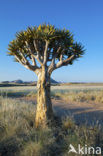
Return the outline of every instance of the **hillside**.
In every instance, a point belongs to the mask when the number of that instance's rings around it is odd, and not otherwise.
[[[34,81],[24,81],[20,79],[17,80],[9,81],[3,81],[0,83],[0,87],[4,87],[15,86],[36,86],[37,82],[37,81],[32,82]],[[51,84],[54,85],[58,84],[58,82],[51,78]]]

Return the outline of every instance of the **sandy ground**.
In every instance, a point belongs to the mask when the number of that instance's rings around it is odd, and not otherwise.
[[[95,124],[103,124],[103,103],[97,103],[89,102],[91,103],[83,102],[66,102],[62,100],[52,100],[53,104],[54,111],[60,116],[64,117],[68,115],[72,117],[73,117],[77,124],[90,124],[88,125]]]
[[[57,115],[63,118],[64,117],[65,117],[69,116],[73,118],[77,124],[87,124],[92,125],[99,124],[103,124],[103,103],[98,103],[88,102],[90,103],[84,102],[71,102],[60,99],[52,99],[53,109],[56,115]],[[35,105],[36,103],[36,98],[34,101],[34,98],[29,97],[25,97],[25,99],[23,98],[22,100],[30,101],[34,103]]]

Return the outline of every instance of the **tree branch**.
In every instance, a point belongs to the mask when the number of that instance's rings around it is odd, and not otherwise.
[[[49,67],[48,72],[51,72],[56,69],[62,67],[60,66],[65,66],[69,64],[75,57],[75,55],[70,56],[70,57],[65,60],[64,61],[61,54],[61,58],[60,61],[56,64],[57,65],[53,64]],[[53,60],[52,59],[52,61],[53,61]]]
[[[37,66],[36,62],[36,58],[37,60],[40,64],[41,65],[42,65],[42,61],[40,57],[39,52],[37,48],[37,46],[35,40],[33,42],[35,50],[36,50],[37,54],[37,55],[34,54],[27,41],[25,42],[29,52],[30,52],[32,61],[34,66],[35,64]]]
[[[16,59],[20,64],[25,65],[25,61],[24,63],[23,61],[19,59],[19,56],[18,58],[16,54],[15,57]]]
[[[34,55],[31,55],[32,63],[34,66],[37,66],[36,62],[35,57],[32,56]]]
[[[61,48],[60,46],[57,50],[57,52],[54,51],[53,54],[55,55],[52,55],[52,60],[50,65],[48,69],[49,74],[51,72],[52,72],[55,67],[55,59],[59,53],[61,49]]]
[[[65,60],[60,60],[56,65],[55,69],[62,67],[60,66],[65,66],[69,64],[75,57],[75,55],[73,55],[71,56]]]
[[[48,49],[49,41],[46,40],[45,48],[44,53],[44,58],[43,65],[46,65],[48,58]]]
[[[48,69],[48,72],[51,73],[52,72],[52,68],[53,70],[55,66],[55,62],[56,54],[55,54],[52,59],[51,63]]]
[[[61,48],[60,46],[57,50],[57,54],[60,52]]]
[[[35,72],[38,72],[35,70],[40,69],[35,65],[31,65],[28,61],[24,56],[25,55],[22,55],[24,60],[26,61],[24,61],[18,57],[17,56],[16,54],[15,57],[20,64],[21,64],[26,68]]]
[[[38,55],[34,55],[35,59],[37,59],[37,60],[40,64],[42,67],[43,63],[43,62],[40,56],[40,53],[37,47],[36,41],[34,40],[33,42],[35,50],[36,50],[37,54]]]
[[[36,41],[34,39],[33,43],[36,51],[37,52],[39,53],[39,51],[37,47]]]

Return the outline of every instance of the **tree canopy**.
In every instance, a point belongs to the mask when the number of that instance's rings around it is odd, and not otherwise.
[[[8,54],[12,56],[14,56],[15,60],[23,65],[27,68],[35,72],[37,72],[43,66],[45,66],[50,74],[52,71],[62,66],[66,66],[69,64],[73,64],[73,61],[81,57],[84,53],[84,48],[81,44],[74,41],[73,35],[70,31],[65,29],[59,29],[54,27],[56,26],[48,24],[44,24],[42,25],[32,27],[28,27],[25,31],[21,31],[17,33],[15,39],[9,43],[8,50],[9,50]]]

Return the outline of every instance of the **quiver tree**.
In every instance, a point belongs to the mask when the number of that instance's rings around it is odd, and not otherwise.
[[[80,57],[84,54],[84,50],[82,45],[80,43],[74,42],[73,35],[67,30],[63,29],[63,30],[55,28],[53,25],[49,25],[43,24],[44,25],[40,25],[37,27],[28,27],[27,30],[16,33],[16,38],[12,41],[9,43],[8,50],[9,50],[8,54],[14,56],[16,62],[18,62],[24,66],[26,68],[32,71],[36,74],[38,78],[37,87],[38,91],[37,100],[36,119],[35,117],[36,125],[37,127],[41,124],[45,123],[53,118],[53,113],[50,95],[50,78],[53,71],[63,66],[72,65],[74,61]]]

